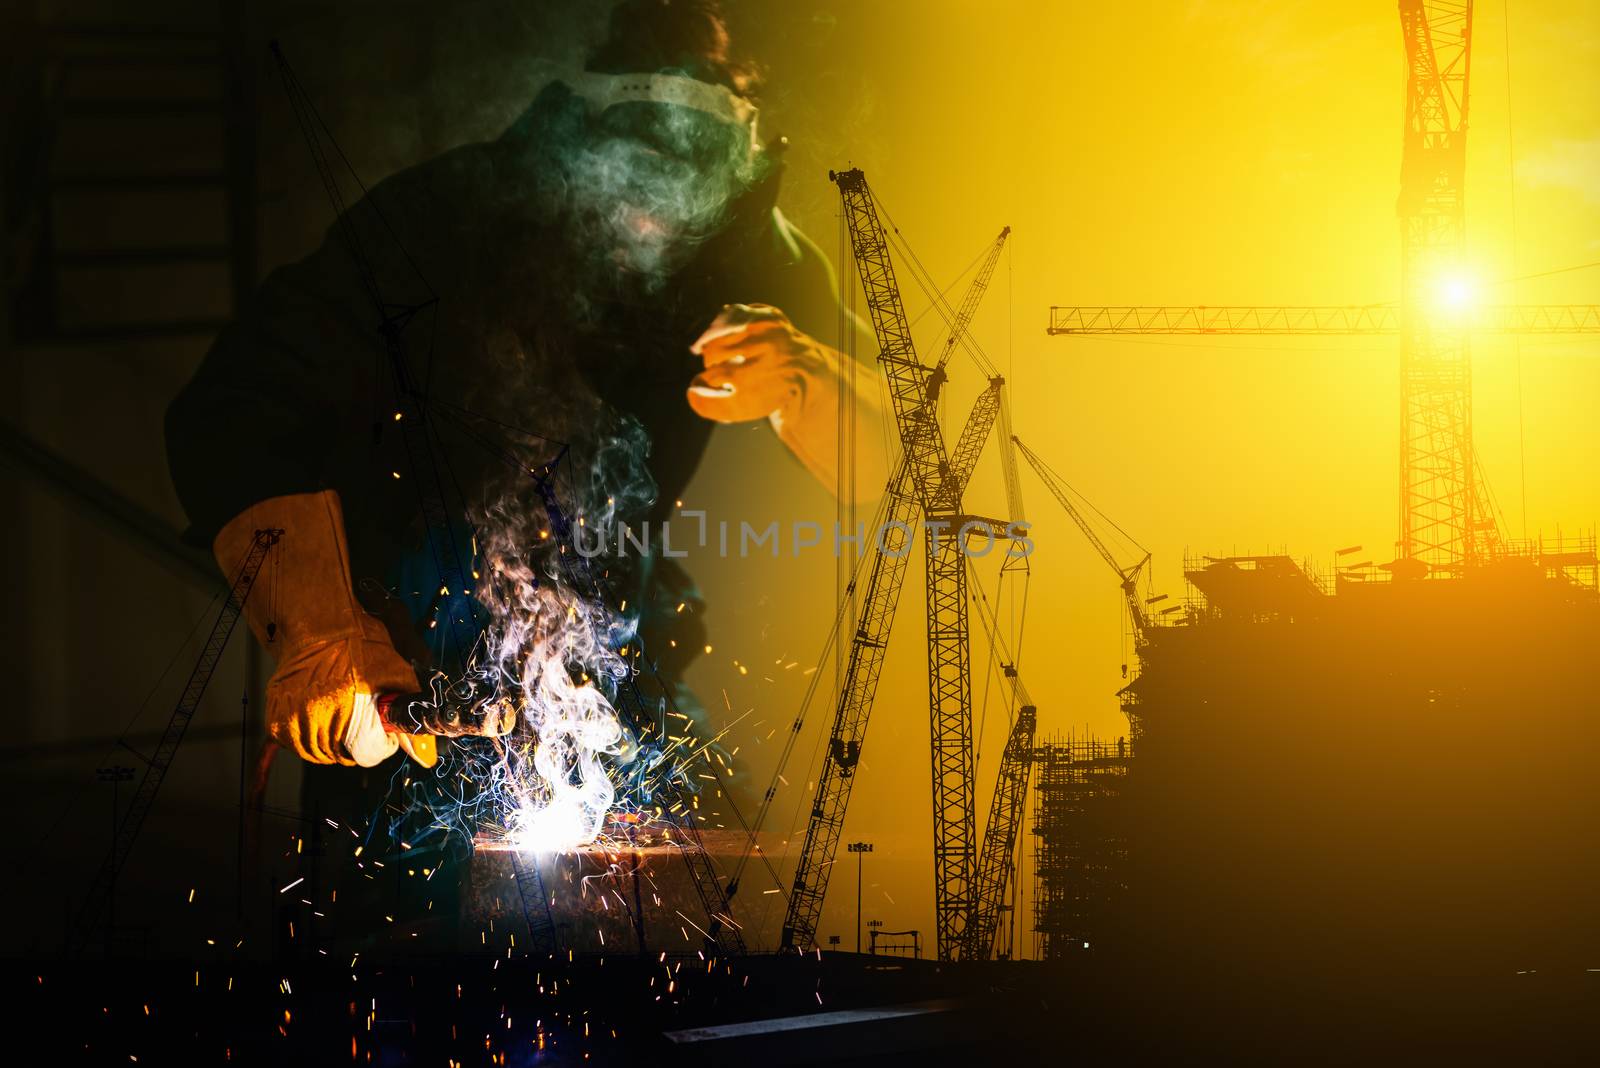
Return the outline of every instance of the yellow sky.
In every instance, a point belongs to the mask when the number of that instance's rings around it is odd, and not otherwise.
[[[837,194],[823,179],[827,166],[858,165],[932,273],[947,283],[1007,224],[1014,235],[974,329],[985,350],[1011,375],[1016,432],[1154,553],[1157,588],[1180,596],[1183,552],[1284,551],[1327,565],[1333,548],[1361,543],[1380,562],[1394,554],[1399,427],[1397,342],[1389,339],[1073,339],[1044,335],[1050,304],[1367,304],[1399,295],[1398,192],[1404,73],[1394,4],[933,4],[868,4],[847,26],[862,91],[815,90],[809,106],[834,120],[793,151],[784,204],[828,252],[835,248]],[[1467,194],[1469,250],[1488,299],[1505,302],[1600,303],[1600,268],[1512,284],[1499,281],[1600,259],[1600,6],[1573,1],[1511,4],[1510,49],[1517,183],[1510,176],[1505,25],[1500,4],[1480,5],[1475,27]],[[1514,537],[1523,534],[1523,466],[1528,533],[1592,528],[1600,512],[1599,339],[1531,338],[1517,345],[1493,339],[1475,345],[1477,449]],[[868,863],[866,915],[932,935],[927,723],[919,559],[913,567],[845,835],[879,842]],[[1087,729],[1112,737],[1126,732],[1115,698],[1124,652],[1115,579],[1025,470],[1024,489],[1037,540],[1022,666],[1046,732]],[[830,590],[790,591],[807,621],[794,624],[783,656],[815,663]],[[775,689],[760,690],[736,681],[728,704],[755,707],[761,733],[794,715]],[[822,930],[853,941],[854,877],[836,879]],[[1006,717],[996,704],[987,716],[978,809],[985,814]],[[1004,512],[996,458],[987,452],[967,504],[972,511]],[[983,385],[970,361],[953,364],[952,402],[959,414]],[[752,663],[775,651],[719,623],[713,602],[711,627]],[[764,787],[768,757],[747,737],[741,759]],[[727,682],[707,666],[697,682],[713,694]],[[809,740],[786,776],[798,788]],[[913,316],[927,304],[905,281]],[[827,720],[825,705],[811,715],[811,732]],[[781,831],[797,800],[779,804]]]

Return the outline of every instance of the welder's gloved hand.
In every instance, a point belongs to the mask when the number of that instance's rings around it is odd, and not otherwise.
[[[691,346],[691,352],[701,357],[705,366],[688,387],[688,404],[701,417],[725,424],[768,418],[784,445],[831,491],[838,492],[839,396],[841,387],[856,389],[858,398],[869,403],[870,394],[863,392],[866,374],[855,362],[796,328],[781,310],[766,304],[732,304],[725,307]],[[850,372],[850,382],[840,380],[844,368]]]
[[[361,607],[354,596],[340,500],[335,492],[327,491],[267,499],[252,506],[225,525],[214,542],[214,553],[226,576],[235,574],[260,529],[283,530],[244,606],[252,631],[278,662],[267,688],[267,724],[272,738],[311,763],[374,766],[402,747],[425,768],[438,760],[433,737],[386,733],[376,707],[376,696],[389,692],[410,693],[419,689],[414,670],[395,650],[383,624]]]

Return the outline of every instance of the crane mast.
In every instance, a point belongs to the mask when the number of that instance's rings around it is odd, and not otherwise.
[[[1010,227],[1006,225],[998,235],[974,278],[958,310],[946,341],[940,353],[937,368],[942,369],[947,365],[956,345],[965,343],[966,332],[996,268],[1000,254],[1010,233]]]
[[[1437,312],[1441,288],[1459,280],[1465,249],[1464,183],[1472,9],[1472,0],[1403,0],[1399,5],[1408,72],[1399,214],[1402,258],[1401,343],[1401,396],[1402,418],[1399,557],[1421,561],[1432,569],[1453,572],[1473,564],[1493,537],[1494,522],[1485,491],[1477,484],[1472,431],[1471,363],[1467,335]]]
[[[1010,228],[1001,231],[963,300],[937,366],[931,371],[917,361],[883,233],[860,171],[833,176],[843,192],[854,254],[866,290],[870,315],[882,348],[881,358],[889,378],[904,455],[890,485],[883,540],[872,560],[817,786],[789,897],[781,935],[783,947],[807,947],[814,941],[899,597],[905,580],[914,528],[931,498],[951,499],[945,484],[964,485],[998,412],[999,380],[994,380],[974,406],[954,455],[946,459],[935,411],[946,361],[966,330],[991,277]]]
[[[925,529],[928,677],[933,769],[936,946],[941,961],[956,958],[963,928],[971,912],[975,841],[974,786],[966,553],[953,528],[960,517],[929,515]]]

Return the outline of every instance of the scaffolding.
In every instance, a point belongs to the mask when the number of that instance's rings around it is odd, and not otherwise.
[[[1034,825],[1034,956],[1038,959],[1057,959],[1092,948],[1104,935],[1123,901],[1128,841],[1127,820],[1123,799],[1132,752],[1125,738],[1110,743],[1090,736],[1081,739],[1070,736],[1049,740],[1035,751],[1036,779]]]
[[[1371,559],[1348,564],[1336,562],[1330,572],[1320,572],[1309,559],[1295,560],[1286,553],[1223,556],[1184,554],[1184,573],[1188,589],[1181,622],[1292,623],[1322,616],[1339,609],[1333,595],[1361,595],[1362,591],[1428,578],[1430,584],[1495,582],[1511,578],[1533,583],[1541,580],[1556,584],[1570,597],[1593,599],[1600,590],[1600,555],[1593,530],[1571,535],[1497,540],[1493,547],[1480,552],[1473,567],[1461,572],[1429,572],[1406,559],[1377,565]],[[1360,552],[1360,546],[1342,552]]]
[[[1549,581],[1562,583],[1579,596],[1594,597],[1600,590],[1600,555],[1594,530],[1590,529],[1571,536],[1560,531],[1549,537],[1542,535],[1520,539],[1503,539],[1480,560],[1478,569],[1533,569]],[[1399,576],[1394,565],[1363,561],[1357,564],[1336,566],[1334,576],[1337,592],[1344,593],[1370,586],[1391,583]]]

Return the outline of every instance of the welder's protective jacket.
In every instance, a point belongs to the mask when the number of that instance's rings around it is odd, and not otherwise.
[[[333,489],[342,501],[356,592],[375,613],[403,560],[420,552],[426,535],[400,425],[392,369],[378,328],[381,321],[338,226],[349,225],[359,237],[386,303],[418,308],[405,332],[410,374],[425,390],[448,467],[449,504],[474,504],[505,476],[505,463],[483,446],[484,440],[537,442],[510,426],[573,443],[565,479],[584,479],[601,437],[632,416],[648,437],[657,517],[682,493],[714,429],[690,410],[684,389],[701,365],[688,346],[725,303],[758,302],[781,307],[801,330],[831,340],[839,318],[833,278],[825,258],[770,204],[777,186],[757,187],[735,209],[733,221],[654,295],[627,304],[576,292],[570,237],[560,213],[562,176],[550,160],[586,128],[584,105],[556,82],[497,140],[462,147],[392,176],[353,206],[313,255],[273,271],[168,410],[167,433],[171,472],[197,542],[208,543],[230,519],[261,499]],[[415,654],[397,632],[401,653]]]

